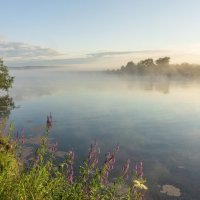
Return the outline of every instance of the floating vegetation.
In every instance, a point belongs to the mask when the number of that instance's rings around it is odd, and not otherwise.
[[[180,189],[175,187],[176,186],[170,185],[163,185],[162,188],[161,193],[164,193],[168,195],[169,196],[180,197],[181,196],[181,192]]]

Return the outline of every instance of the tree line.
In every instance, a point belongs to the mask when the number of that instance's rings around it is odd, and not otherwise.
[[[145,75],[161,75],[169,77],[177,76],[186,77],[199,77],[200,75],[200,65],[196,64],[183,63],[181,64],[170,64],[170,57],[162,57],[154,61],[152,58],[147,58],[149,59],[142,60],[137,63],[131,62],[133,61],[128,62],[125,66],[123,64],[120,69],[112,70],[107,70],[107,72],[112,73],[122,74]]]

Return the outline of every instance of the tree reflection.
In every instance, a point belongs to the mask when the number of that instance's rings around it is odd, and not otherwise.
[[[11,98],[8,94],[6,95],[1,95],[0,98],[0,118],[8,117],[10,114],[11,110],[15,108],[15,104],[14,103],[13,98]]]

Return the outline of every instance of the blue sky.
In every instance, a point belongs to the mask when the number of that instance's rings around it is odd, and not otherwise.
[[[200,16],[200,0],[94,0],[76,0],[72,1],[64,0],[20,0],[16,1],[10,0],[0,0],[1,9],[0,16],[0,57],[4,58],[6,64],[10,66],[33,65],[55,65],[72,66],[75,68],[92,68],[96,69],[113,67],[117,67],[131,60],[136,62],[140,59],[151,57],[155,58],[166,55],[172,57],[172,62],[187,62],[200,63],[200,28],[199,24]]]

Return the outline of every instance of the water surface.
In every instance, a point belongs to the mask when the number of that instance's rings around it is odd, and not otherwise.
[[[70,149],[74,150],[76,154],[76,163],[80,163],[87,155],[89,145],[92,141],[97,140],[101,148],[101,160],[103,160],[104,153],[113,149],[118,142],[120,145],[120,151],[117,157],[116,167],[113,173],[119,172],[123,163],[130,157],[133,168],[135,162],[143,161],[144,165],[144,174],[148,181],[149,190],[148,195],[148,199],[178,199],[160,193],[161,186],[166,184],[174,186],[181,189],[181,195],[180,199],[190,199],[195,200],[200,199],[200,188],[199,186],[200,178],[200,86],[196,81],[180,80],[171,80],[164,78],[138,78],[122,77],[107,75],[100,73],[86,73],[68,72],[64,69],[38,70],[12,70],[11,73],[16,76],[13,88],[10,93],[14,100],[15,104],[18,108],[11,112],[10,119],[15,121],[15,131],[19,130],[24,126],[26,138],[34,138],[43,133],[47,114],[52,113],[54,122],[50,137],[54,140],[58,140],[58,151],[65,152]]]

